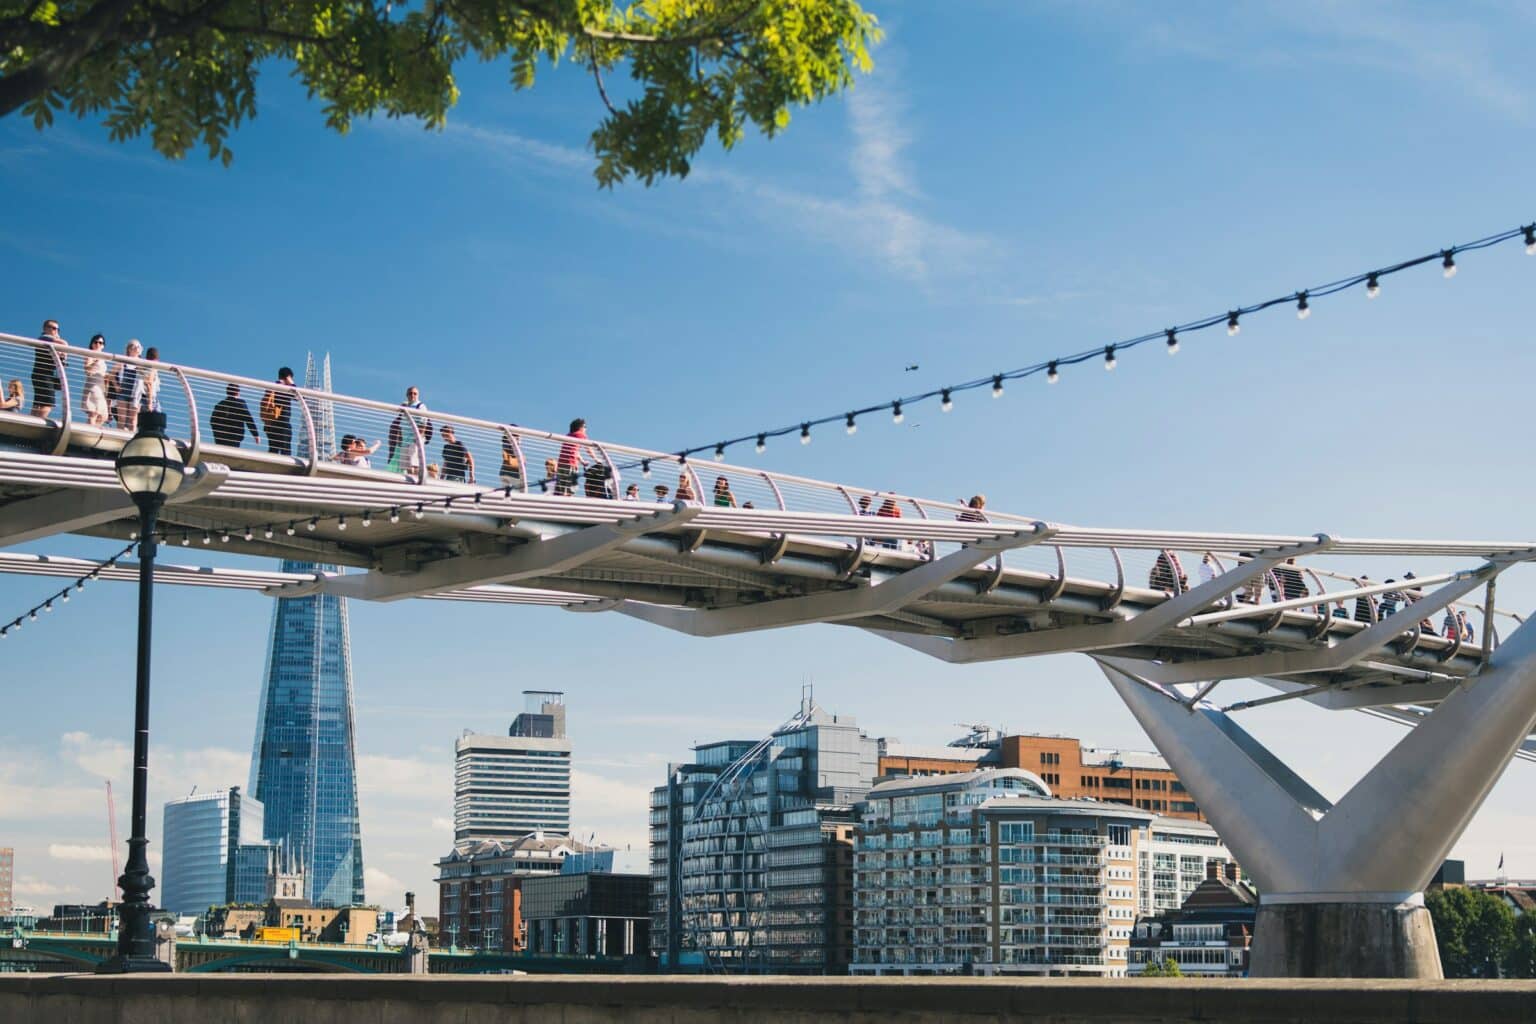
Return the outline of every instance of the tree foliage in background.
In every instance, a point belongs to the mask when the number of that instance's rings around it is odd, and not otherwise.
[[[1528,911],[1516,918],[1514,926],[1514,938],[1506,961],[1506,977],[1529,979],[1536,978],[1536,912]]]
[[[1497,978],[1516,945],[1514,913],[1504,901],[1491,893],[1481,890],[1458,887],[1431,892],[1426,895],[1426,905],[1432,917],[1444,973],[1447,978]]]
[[[870,64],[869,50],[879,37],[875,18],[852,0],[481,0],[109,0],[0,0],[0,116],[23,110],[43,130],[63,108],[81,117],[101,113],[114,141],[148,134],[159,153],[178,159],[199,143],[228,165],[230,132],[256,113],[256,82],[263,63],[282,61],[321,103],[329,126],[344,134],[358,116],[414,117],[440,129],[459,94],[453,71],[460,61],[508,59],[513,87],[531,87],[540,62],[571,61],[590,75],[604,115],[591,137],[599,183],[608,187],[632,175],[650,184],[657,176],[683,176],[712,133],[727,150],[741,139],[749,122],[771,138],[789,124],[791,106],[811,103],[847,88]],[[632,80],[619,98],[610,74],[622,68]]]
[[[1178,962],[1170,958],[1159,961],[1149,960],[1142,973],[1141,977],[1183,977],[1184,975]]]

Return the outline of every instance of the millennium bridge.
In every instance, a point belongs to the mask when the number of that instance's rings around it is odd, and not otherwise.
[[[1536,759],[1536,630],[1496,604],[1498,577],[1536,556],[1536,540],[1351,539],[1327,531],[1278,534],[1161,531],[1083,526],[615,444],[206,370],[0,335],[0,378],[26,380],[42,366],[60,382],[49,416],[0,410],[0,539],[6,547],[68,533],[131,542],[138,518],[111,461],[132,433],[85,413],[88,359],[156,376],[160,404],[189,473],[161,514],[160,538],[189,563],[157,566],[159,582],[295,597],[323,593],[377,602],[414,598],[560,607],[575,613],[615,613],[702,638],[819,622],[853,627],[945,662],[968,663],[1074,651],[1092,656],[1262,892],[1253,974],[1439,977],[1440,965],[1421,892],[1512,758]],[[1389,717],[1409,728],[1402,741],[1334,805],[1237,724],[1242,711],[1297,698],[1323,708]],[[226,401],[287,408],[286,443],[248,448],[213,430],[216,405]],[[137,564],[0,552],[0,572],[135,581]],[[207,550],[303,564],[313,572],[196,565]],[[1274,695],[1222,705],[1221,682],[1254,678]],[[391,442],[385,469],[364,464],[348,438]],[[470,455],[439,453],[446,433]]]

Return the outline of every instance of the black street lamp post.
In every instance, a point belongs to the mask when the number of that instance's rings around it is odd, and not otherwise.
[[[150,898],[155,882],[148,868],[146,826],[153,587],[157,516],[166,499],[181,485],[185,466],[176,445],[165,434],[166,418],[163,413],[146,411],[140,414],[137,433],[124,445],[115,463],[120,482],[138,506],[140,551],[132,818],[128,860],[119,882],[122,894],[116,955],[98,965],[97,973],[120,973],[170,971],[172,966],[156,957],[156,937]]]

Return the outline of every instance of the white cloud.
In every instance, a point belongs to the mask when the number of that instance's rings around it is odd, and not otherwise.
[[[534,139],[503,129],[486,127],[463,121],[451,121],[444,127],[444,134],[449,138],[475,143],[482,151],[522,164],[541,164],[548,168],[558,170],[578,170],[589,175],[596,162],[593,155],[584,151]]]
[[[114,853],[107,845],[95,845],[52,843],[48,847],[48,854],[55,859],[70,861],[99,862],[111,862]]]
[[[454,824],[452,819],[440,816],[435,816],[430,819],[430,826],[433,830],[438,831],[445,832],[451,835],[454,829]]]
[[[365,866],[364,874],[365,890],[370,901],[383,907],[391,907],[404,902],[404,894],[409,887],[393,875],[378,868]]]
[[[13,888],[14,902],[33,905],[35,909],[48,910],[47,903],[64,899],[79,897],[82,891],[75,885],[57,883],[31,875],[19,875],[14,879]]]
[[[1516,49],[1502,55],[1497,34],[1459,9],[1448,9],[1444,17],[1420,7],[1406,13],[1400,5],[1376,2],[1338,3],[1327,0],[1286,0],[1280,3],[1191,7],[1131,5],[1114,2],[1072,5],[1071,14],[1089,17],[1113,32],[1130,32],[1137,50],[1152,50],[1162,55],[1232,63],[1292,66],[1321,63],[1371,68],[1424,82],[1439,90],[1454,89],[1501,113],[1522,119],[1530,110],[1530,96],[1513,61],[1525,59]]]
[[[894,195],[917,197],[918,192],[905,165],[903,152],[911,142],[911,136],[902,121],[908,114],[905,102],[895,93],[878,85],[875,79],[866,79],[855,86],[848,94],[848,110],[854,135],[851,168],[860,194],[868,199],[882,200]]]
[[[452,768],[449,762],[380,755],[362,755],[357,758],[357,773],[360,797],[376,796],[386,798],[393,803],[403,800],[426,803],[436,806],[452,806]]]
[[[647,822],[651,786],[644,783],[617,779],[572,768],[572,800],[573,832],[580,837],[594,831],[600,841],[617,847],[632,846],[643,848],[649,841]]]

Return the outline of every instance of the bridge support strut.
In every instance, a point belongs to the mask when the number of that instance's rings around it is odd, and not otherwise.
[[[1140,677],[1134,660],[1099,657],[1104,673],[1259,888],[1261,896],[1250,970],[1255,977],[1442,977],[1441,964],[1422,892],[1536,722],[1536,624],[1522,626],[1493,653],[1486,668],[1449,695],[1336,804],[1330,803],[1224,713],[1206,705],[1187,706],[1175,691]]]

